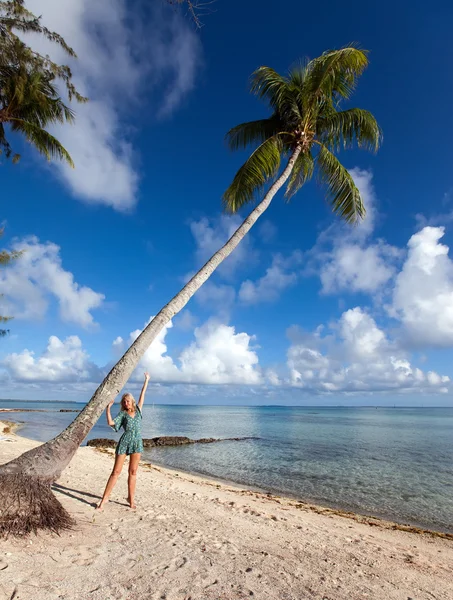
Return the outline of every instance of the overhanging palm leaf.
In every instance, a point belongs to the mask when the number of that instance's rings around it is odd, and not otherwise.
[[[48,158],[58,158],[73,166],[73,162],[64,147],[46,129],[54,124],[73,123],[75,113],[63,102],[57,85],[58,81],[63,82],[70,100],[74,98],[81,103],[88,100],[80,95],[72,82],[72,74],[69,66],[56,64],[47,56],[41,55],[28,46],[14,31],[41,33],[50,41],[56,43],[68,54],[75,57],[75,53],[58,34],[48,30],[40,24],[40,19],[25,9],[23,0],[0,0],[0,148],[6,157],[10,157],[13,151],[7,138],[8,129],[25,134],[26,139]],[[19,159],[19,155],[15,154],[12,161]]]
[[[226,210],[230,212],[236,212],[245,204],[251,201],[256,193],[261,189],[269,179],[275,176],[279,169],[281,160],[282,142],[281,138],[277,135],[268,139],[259,146],[239,170],[236,175],[232,183],[224,194],[223,200]]]
[[[353,223],[365,216],[365,210],[360,193],[354,182],[353,178],[340,162],[326,147],[321,145],[319,153],[317,157],[317,164],[319,171],[320,180],[327,188],[327,198],[332,206],[332,210],[348,222]]]
[[[67,162],[71,167],[75,166],[68,152],[58,140],[48,132],[37,125],[20,119],[11,119],[11,126],[12,130],[24,134],[27,140],[35,146],[35,148],[49,160],[56,158]]]
[[[320,119],[318,132],[319,136],[323,143],[333,150],[339,150],[342,148],[351,148],[356,142],[358,147],[362,147],[373,151],[377,151],[382,139],[382,132],[373,115],[368,111],[358,108],[354,108],[344,111],[336,112],[324,119]]]
[[[288,182],[287,189],[285,195],[289,200],[304,184],[312,178],[315,164],[311,151],[306,153],[301,153],[296,160]]]
[[[286,116],[287,119],[293,117],[300,116],[299,109],[295,98],[289,86],[289,80],[268,67],[260,67],[253,73],[251,83],[251,91],[262,99],[266,99],[277,114],[281,117]]]
[[[243,123],[231,129],[226,135],[226,139],[228,146],[232,151],[245,148],[252,144],[261,144],[267,139],[279,133],[282,129],[282,125],[278,117],[274,116],[270,118]]]
[[[346,99],[350,97],[355,88],[357,79],[368,65],[367,52],[352,46],[338,50],[328,51],[319,57],[310,62],[308,66],[309,75],[306,79],[307,90],[307,94],[318,96],[322,95],[331,98],[335,101],[340,97]]]

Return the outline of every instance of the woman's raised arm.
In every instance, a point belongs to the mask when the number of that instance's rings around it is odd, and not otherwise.
[[[114,427],[115,423],[111,416],[111,407],[114,403],[114,400],[112,400],[108,405],[106,409],[106,415],[108,424],[110,427]]]
[[[144,377],[145,375],[145,379],[140,395],[138,405],[139,409],[141,410],[143,405],[147,388],[148,384],[150,378],[149,373],[145,372]]]

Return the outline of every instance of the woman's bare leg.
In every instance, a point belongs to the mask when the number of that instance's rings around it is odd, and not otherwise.
[[[136,480],[136,476],[138,468],[141,455],[140,453],[135,453],[130,455],[129,469],[128,486],[128,496],[127,500],[131,508],[136,508],[134,500],[135,498]]]
[[[104,492],[103,497],[100,503],[97,507],[98,510],[103,510],[104,504],[108,502],[111,493],[115,485],[122,470],[126,456],[124,453],[120,455],[116,455],[114,466],[111,474],[109,478]]]

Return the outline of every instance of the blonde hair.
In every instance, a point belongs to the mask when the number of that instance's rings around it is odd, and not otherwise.
[[[125,411],[126,409],[124,405],[124,400],[127,398],[131,399],[132,401],[134,412],[136,409],[136,402],[132,394],[128,393],[124,393],[121,399],[121,410]]]

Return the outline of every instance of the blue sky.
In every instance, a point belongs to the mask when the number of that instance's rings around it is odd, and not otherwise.
[[[221,196],[246,154],[229,154],[222,139],[233,125],[267,115],[267,108],[247,92],[249,75],[262,64],[283,72],[300,58],[355,41],[370,51],[370,64],[351,103],[372,111],[384,130],[384,145],[377,156],[353,150],[339,157],[356,179],[368,208],[368,218],[359,228],[349,229],[330,214],[321,189],[311,182],[287,205],[280,194],[244,243],[151,348],[129,385],[135,391],[144,368],[150,369],[155,401],[212,403],[452,405],[453,264],[447,249],[452,246],[453,182],[451,175],[452,94],[450,29],[453,9],[445,3],[381,3],[371,6],[353,2],[340,12],[335,1],[309,7],[293,0],[278,12],[272,2],[218,0],[198,33],[185,14],[155,2],[150,8],[120,0],[99,1],[95,10],[87,0],[30,0],[27,5],[74,46],[80,59],[73,67],[77,84],[92,100],[87,106],[77,106],[77,123],[56,132],[73,156],[77,169],[46,163],[18,139],[13,141],[23,157],[18,166],[2,161],[2,219],[5,226],[4,247],[26,249],[23,259],[0,273],[3,311],[15,315],[10,336],[0,342],[1,397],[86,400],[123,348],[237,226],[244,214],[231,218],[221,214]],[[44,50],[41,39],[32,43]]]

